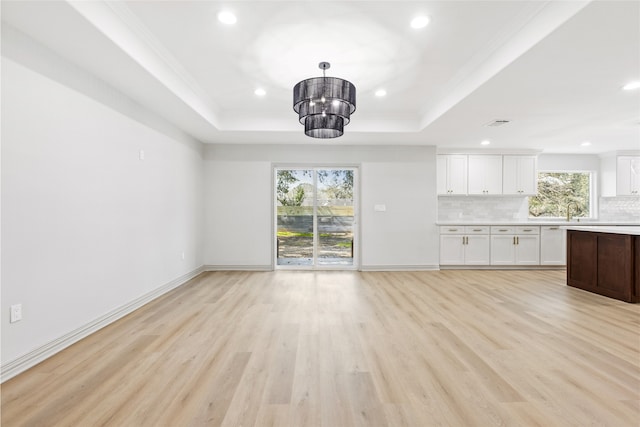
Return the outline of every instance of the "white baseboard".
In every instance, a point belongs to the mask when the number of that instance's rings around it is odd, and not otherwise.
[[[511,265],[513,266],[505,265],[441,265],[440,268],[442,270],[562,270],[566,269],[566,265],[533,265],[529,266],[523,265]]]
[[[441,266],[437,265],[373,265],[369,266],[361,266],[360,271],[420,271],[424,271],[439,270]]]
[[[160,287],[128,303],[123,305],[100,317],[18,358],[1,365],[0,366],[0,383],[5,381],[23,372],[64,349],[102,328],[125,316],[146,304],[185,283],[205,271],[204,267],[200,267],[192,271],[171,281]]]
[[[204,265],[203,267],[204,271],[273,271],[273,266],[269,264],[270,265]]]
[[[440,265],[375,265],[373,266],[362,266],[357,269],[359,271],[418,271],[439,270]],[[204,265],[204,271],[273,271],[274,267],[271,265]],[[347,271],[349,270],[356,271],[356,269],[345,269],[338,266],[334,268],[330,267],[313,269],[308,266],[301,266],[297,268],[290,266],[286,266],[286,268],[278,269],[280,270],[295,271],[325,271],[334,270]]]

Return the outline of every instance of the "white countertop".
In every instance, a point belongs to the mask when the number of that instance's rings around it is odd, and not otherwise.
[[[570,225],[561,227],[568,230],[585,231],[605,233],[609,233],[631,235],[640,235],[640,226],[613,226],[609,227],[605,226],[584,226]]]
[[[584,220],[579,222],[574,220],[570,222],[558,220],[554,221],[539,221],[535,220],[531,221],[467,221],[461,220],[459,221],[440,221],[436,222],[437,225],[448,226],[460,226],[469,225],[471,226],[484,225],[488,226],[497,225],[505,226],[509,225],[520,226],[550,226],[603,226],[608,227],[615,226],[640,226],[640,223],[636,222],[620,222],[608,221]]]

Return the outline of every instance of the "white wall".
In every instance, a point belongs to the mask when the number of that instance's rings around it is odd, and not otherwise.
[[[273,259],[273,198],[272,171],[273,165],[307,165],[316,166],[329,165],[358,166],[360,182],[360,252],[362,269],[378,269],[431,268],[438,265],[438,243],[436,226],[435,147],[378,147],[254,145],[234,146],[228,144],[205,147],[205,264],[212,268],[271,268]],[[386,204],[387,212],[373,212],[374,204]]]
[[[541,154],[538,156],[537,167],[538,171],[590,171],[599,172],[600,166],[600,158],[596,155],[585,154],[581,155],[577,154]]]
[[[75,330],[199,268],[203,260],[203,180],[202,144],[194,141],[178,140],[152,129],[3,56],[2,63],[2,298],[2,366]],[[9,324],[8,307],[18,302],[23,306],[23,321]],[[145,150],[145,161],[139,160],[139,150]]]

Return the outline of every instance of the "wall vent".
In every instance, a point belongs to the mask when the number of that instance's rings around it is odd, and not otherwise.
[[[496,127],[504,125],[509,123],[510,121],[511,120],[501,119],[496,119],[486,124],[486,126],[492,127]]]

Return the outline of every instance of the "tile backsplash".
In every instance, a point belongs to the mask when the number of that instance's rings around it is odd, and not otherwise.
[[[528,197],[509,197],[463,196],[459,197],[451,196],[438,196],[438,221],[444,222],[451,221],[528,221]],[[599,211],[598,220],[603,221],[640,222],[640,197],[599,197]]]
[[[527,220],[528,216],[528,197],[517,197],[463,196],[465,197],[440,196],[438,199],[438,221],[516,221]]]
[[[601,197],[599,200],[599,219],[603,221],[611,221],[640,222],[640,197],[626,196],[620,196],[618,197]]]

